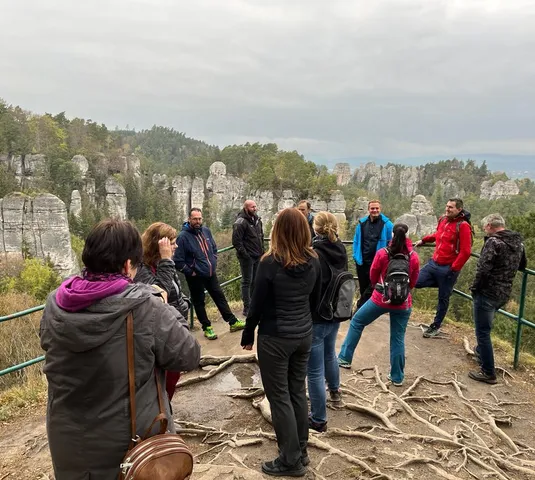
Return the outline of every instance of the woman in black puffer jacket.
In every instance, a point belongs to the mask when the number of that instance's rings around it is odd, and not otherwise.
[[[143,253],[143,263],[139,266],[134,282],[154,285],[165,291],[167,295],[167,303],[172,306],[187,320],[189,309],[189,299],[183,294],[175,265],[172,259],[176,244],[177,231],[169,225],[162,222],[157,222],[150,225],[142,235]],[[171,401],[176,385],[180,377],[180,372],[168,372],[166,374],[166,390]]]

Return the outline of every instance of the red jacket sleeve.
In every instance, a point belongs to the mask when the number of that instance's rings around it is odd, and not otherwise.
[[[462,221],[460,225],[459,230],[459,253],[457,257],[451,266],[451,269],[456,272],[461,270],[464,265],[470,257],[471,253],[471,244],[472,242],[470,225],[466,221]]]
[[[409,285],[411,289],[415,287],[418,279],[420,268],[420,263],[418,255],[414,250],[410,257],[409,272]]]
[[[388,254],[384,249],[380,249],[376,254],[370,269],[370,281],[372,286],[373,286],[381,281],[381,277],[386,269],[388,264]]]

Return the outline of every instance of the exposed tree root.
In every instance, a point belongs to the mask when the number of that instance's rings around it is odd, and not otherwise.
[[[362,413],[374,417],[382,422],[389,429],[394,432],[399,432],[400,430],[390,421],[388,417],[383,414],[372,408],[366,407],[358,404],[346,403],[345,406],[348,409]]]
[[[466,386],[457,380],[455,374],[451,380],[439,381],[420,376],[401,394],[397,395],[382,381],[379,369],[375,366],[357,370],[350,380],[358,384],[355,388],[342,383],[341,393],[355,397],[355,403],[345,403],[335,410],[345,409],[368,416],[379,422],[375,425],[359,426],[357,430],[331,428],[321,435],[311,431],[309,438],[309,446],[324,451],[326,455],[315,468],[310,467],[309,472],[317,479],[324,480],[337,472],[326,474],[320,471],[326,459],[334,457],[341,459],[359,468],[362,472],[359,478],[392,479],[384,470],[392,470],[395,477],[411,478],[414,474],[411,466],[421,464],[430,469],[429,478],[452,480],[461,480],[460,475],[481,479],[491,477],[501,480],[512,480],[523,476],[535,477],[535,449],[515,440],[501,429],[499,425],[511,425],[513,416],[504,409],[509,405],[523,405],[527,403],[502,400],[492,393],[493,399],[471,399],[464,394]],[[246,465],[233,451],[243,446],[255,446],[265,439],[276,440],[275,434],[261,430],[253,431],[230,432],[192,423],[177,422],[177,432],[181,434],[203,436],[203,442],[209,447],[198,456],[210,454],[213,462],[223,454],[229,455],[241,465]],[[374,465],[377,455],[361,456],[342,450],[328,442],[332,438],[353,438],[372,442],[374,452],[381,448],[378,444],[395,443],[395,448],[382,450],[385,454],[399,457],[401,461],[381,468]],[[256,398],[264,393],[262,387],[251,387],[227,394],[233,398],[254,399],[252,404],[268,422],[272,421],[268,398]],[[234,363],[256,362],[254,355],[207,358],[207,364],[218,365],[212,371],[190,380],[190,384],[210,378]],[[429,435],[419,435],[404,432],[398,425],[405,425],[407,416],[399,419],[402,423],[391,420],[396,414],[404,414],[433,432]],[[427,446],[416,448],[410,453],[396,448],[403,441],[414,442]],[[454,409],[432,406],[452,398],[462,407]],[[434,386],[453,388],[454,395],[438,390]],[[372,376],[356,377],[367,371],[373,372]]]
[[[176,388],[181,388],[193,384],[210,379],[228,367],[236,363],[256,363],[257,361],[256,354],[250,354],[246,355],[234,355],[229,357],[202,357],[200,361],[206,365],[213,365],[218,363],[206,363],[207,361],[212,362],[219,362],[218,366],[204,374],[179,381]],[[226,358],[221,362],[219,361],[223,358]],[[203,362],[203,358],[206,360]]]

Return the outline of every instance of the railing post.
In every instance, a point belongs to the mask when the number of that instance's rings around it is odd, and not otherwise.
[[[515,369],[518,367],[520,351],[520,347],[522,328],[523,325],[522,320],[524,315],[525,303],[525,299],[527,287],[528,272],[524,271],[523,274],[522,279],[519,308],[517,323],[517,327],[515,343],[514,358],[513,366]]]

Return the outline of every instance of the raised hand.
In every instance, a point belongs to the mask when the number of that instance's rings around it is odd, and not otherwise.
[[[158,241],[158,244],[160,256],[161,259],[172,259],[173,253],[173,252],[171,244],[170,239],[166,237],[163,238]]]

